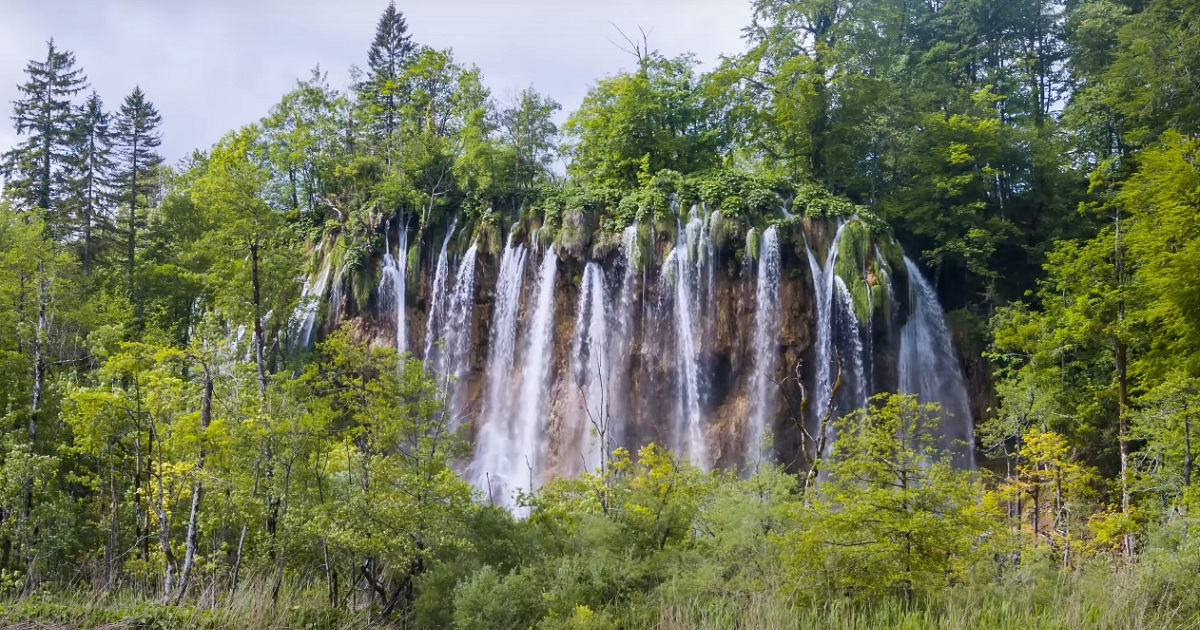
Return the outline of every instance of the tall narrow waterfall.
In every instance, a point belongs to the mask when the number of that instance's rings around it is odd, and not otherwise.
[[[630,393],[633,384],[631,369],[633,362],[633,355],[637,348],[634,343],[637,334],[636,307],[638,299],[638,226],[634,224],[627,227],[623,232],[620,259],[621,279],[617,295],[609,303],[613,313],[611,318],[612,326],[609,336],[608,348],[611,371],[608,387],[610,392],[620,392],[624,394],[609,396],[607,405],[610,415],[608,431],[610,438],[609,443],[615,445],[623,443],[627,424],[636,403]]]
[[[476,440],[475,457],[469,469],[469,476],[474,485],[488,493],[492,499],[506,505],[512,505],[510,488],[518,488],[517,481],[503,476],[501,470],[507,471],[509,467],[505,461],[508,446],[512,440],[510,408],[510,389],[514,367],[517,325],[527,249],[521,244],[513,245],[511,236],[502,254],[495,295],[489,342],[489,355],[483,415]]]
[[[439,338],[444,345],[444,352],[438,354],[440,359],[433,369],[435,374],[443,383],[449,411],[454,427],[460,422],[465,412],[463,400],[463,388],[459,386],[468,369],[475,296],[475,271],[478,246],[473,242],[459,263],[453,290],[449,296],[447,313]]]
[[[510,415],[515,421],[512,437],[507,446],[507,468],[499,471],[512,480],[524,473],[533,477],[531,484],[518,486],[528,492],[536,487],[536,479],[541,473],[547,438],[545,422],[547,415],[548,384],[547,379],[551,358],[554,324],[555,289],[558,257],[554,247],[550,247],[544,254],[538,277],[537,295],[533,311],[529,314],[521,373],[521,382],[516,406]]]
[[[429,311],[427,322],[423,360],[427,370],[435,354],[442,354],[435,347],[446,309],[445,298],[448,269],[447,251],[449,243],[456,229],[457,219],[453,219],[443,241],[439,254],[430,296]]]
[[[845,350],[838,355],[842,358],[843,383],[848,383],[847,393],[839,397],[842,401],[849,401],[847,406],[838,411],[846,412],[867,408],[870,389],[866,374],[866,360],[861,326],[854,309],[851,293],[842,278],[835,275],[834,279],[840,307],[837,312],[839,346]]]
[[[781,285],[779,244],[776,228],[771,226],[763,232],[759,245],[755,300],[755,316],[753,340],[753,370],[749,392],[749,410],[745,434],[746,462],[748,466],[770,459],[771,453],[769,448],[764,448],[763,440],[768,426],[772,423],[776,413],[777,393],[773,380],[778,362],[778,339],[781,319],[780,308],[780,291]]]
[[[829,247],[823,268],[818,262],[815,255],[806,240],[807,256],[816,295],[817,324],[815,349],[816,367],[816,390],[813,395],[814,405],[813,419],[819,423],[830,409],[832,389],[835,377],[833,373],[835,328],[834,309],[835,278],[834,267],[840,242],[846,222],[839,222],[835,235]]]
[[[393,257],[389,245],[385,242],[385,250],[382,266],[382,273],[379,286],[379,293],[383,303],[394,311],[396,330],[396,344],[398,353],[402,354],[408,351],[406,312],[407,230],[407,225],[400,229],[397,257]]]
[[[943,414],[939,432],[943,437],[943,446],[956,453],[961,465],[974,467],[973,421],[958,359],[935,292],[912,260],[905,256],[910,292],[910,315],[901,332],[900,354],[898,370],[900,392],[915,394],[921,402],[934,402],[940,404]]]
[[[581,412],[578,443],[585,468],[589,472],[598,472],[603,455],[609,451],[612,442],[610,397],[616,392],[612,387],[604,271],[596,261],[586,265],[581,288],[576,324],[576,339],[573,354],[573,371],[581,393]]]
[[[715,298],[712,293],[715,277],[711,269],[713,250],[706,218],[693,209],[691,218],[684,228],[683,224],[677,228],[676,245],[666,258],[663,265],[662,282],[674,285],[663,287],[660,294],[671,297],[675,328],[675,342],[677,391],[676,418],[672,449],[690,459],[692,463],[706,469],[709,463],[703,396],[707,383],[702,366],[702,349],[703,317],[708,311],[700,306]]]

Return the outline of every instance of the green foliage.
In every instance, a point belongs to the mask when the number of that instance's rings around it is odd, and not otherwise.
[[[46,59],[29,62],[12,115],[17,144],[3,154],[4,200],[0,206],[0,436],[0,593],[0,624],[155,627],[353,627],[384,622],[425,628],[1102,627],[1194,625],[1200,610],[1190,578],[1197,571],[1195,446],[1200,368],[1200,254],[1196,6],[1183,0],[950,2],[755,0],[743,50],[704,73],[691,55],[670,58],[630,40],[637,67],[597,81],[559,135],[557,102],[529,87],[497,103],[478,68],[412,40],[404,14],[388,6],[351,91],[335,90],[318,67],[261,119],[167,169],[158,154],[160,114],[139,88],[110,116],[69,53],[49,43]],[[848,220],[835,267],[860,321],[892,325],[887,277],[906,287],[904,248],[930,268],[964,358],[982,348],[981,320],[990,320],[987,362],[965,361],[974,394],[992,401],[976,431],[994,474],[954,470],[929,437],[936,410],[899,396],[840,420],[824,480],[813,489],[785,470],[766,467],[745,478],[697,470],[656,446],[618,455],[596,474],[552,481],[527,501],[527,520],[479,503],[457,473],[469,449],[419,362],[362,344],[363,321],[322,323],[333,334],[311,350],[295,342],[301,276],[328,275],[316,298],[319,321],[363,314],[377,285],[384,230],[405,225],[410,286],[421,286],[430,252],[457,220],[456,253],[473,243],[494,256],[508,239],[556,249],[569,265],[614,256],[626,227],[638,226],[634,265],[651,273],[693,206],[704,214],[723,261],[756,258],[762,229],[778,225],[796,257],[837,219]]]
[[[982,489],[973,472],[954,470],[950,454],[935,447],[936,406],[918,404],[913,396],[876,397],[872,409],[839,421],[826,483],[820,485],[810,507],[799,508],[797,518],[802,527],[783,536],[783,548],[793,579],[811,589],[801,589],[816,597],[831,593],[861,598],[900,594],[907,600],[941,590],[988,557],[987,540],[995,541],[1000,523],[981,500]]]

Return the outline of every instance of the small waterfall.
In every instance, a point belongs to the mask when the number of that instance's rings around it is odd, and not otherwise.
[[[844,381],[849,381],[850,389],[850,405],[842,411],[851,411],[868,408],[869,391],[866,374],[866,360],[861,326],[854,309],[852,295],[842,278],[835,275],[835,283],[839,300],[839,323],[838,338],[843,342],[841,356],[849,355],[850,373]]]
[[[407,249],[407,224],[400,230],[398,253],[397,257],[392,256],[385,234],[385,250],[379,287],[379,294],[385,307],[389,306],[394,310],[396,326],[396,341],[398,354],[403,354],[408,351],[408,345],[406,315],[406,285]]]
[[[904,260],[909,280],[909,316],[901,331],[900,353],[898,369],[899,388],[902,393],[915,394],[922,403],[935,402],[941,404],[942,416],[939,433],[943,436],[943,447],[957,454],[960,465],[974,468],[974,449],[973,420],[959,362],[936,293],[923,276],[917,265],[906,256]]]
[[[449,295],[448,310],[440,336],[444,346],[444,352],[439,354],[441,360],[434,367],[434,373],[443,375],[445,393],[452,426],[457,426],[464,413],[463,392],[457,385],[470,368],[469,363],[474,310],[477,245],[473,242],[459,263],[453,290]]]
[[[745,435],[746,457],[747,465],[770,460],[770,451],[763,448],[763,439],[776,411],[777,394],[773,378],[777,370],[778,340],[781,318],[780,311],[781,305],[780,290],[781,284],[780,253],[776,227],[770,227],[762,233],[759,246],[755,301],[755,317],[753,339],[753,371],[749,393],[749,410]]]
[[[448,266],[447,253],[448,245],[455,231],[457,219],[453,219],[441,246],[431,292],[429,314],[427,319],[425,343],[423,359],[424,365],[428,369],[432,360],[436,359],[435,354],[441,354],[440,350],[436,349],[435,345],[439,339],[438,333],[445,308],[446,279],[448,272]]]
[[[327,262],[321,269],[315,280],[306,277],[301,294],[301,298],[296,311],[295,319],[298,324],[298,339],[303,349],[311,346],[316,328],[317,318],[320,302],[326,291],[329,280],[330,267]]]
[[[516,331],[527,250],[523,244],[513,245],[511,236],[502,254],[495,295],[489,342],[489,355],[482,423],[478,431],[475,456],[469,470],[469,477],[474,485],[490,495],[491,500],[499,500],[506,505],[511,505],[510,480],[501,475],[501,469],[509,470],[505,460],[511,436],[510,427],[510,389],[515,360]]]
[[[576,323],[576,337],[572,367],[581,392],[582,418],[579,442],[585,468],[588,472],[599,472],[602,458],[612,444],[610,403],[611,377],[604,271],[597,262],[589,262],[585,268]]]

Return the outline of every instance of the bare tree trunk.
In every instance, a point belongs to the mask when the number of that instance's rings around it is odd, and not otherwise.
[[[261,290],[259,267],[259,243],[256,235],[251,242],[250,247],[252,294],[252,299],[254,314],[254,345],[260,400],[265,398],[266,382],[265,349],[265,337],[262,323]]]
[[[202,478],[205,460],[205,449],[202,436],[198,453],[186,537],[186,546],[184,560],[174,599],[176,606],[180,603],[186,591],[193,566],[196,551],[198,534],[198,515],[204,489]],[[212,413],[213,382],[209,366],[202,362],[203,374],[203,385],[200,412],[200,431],[202,435],[211,423]]]

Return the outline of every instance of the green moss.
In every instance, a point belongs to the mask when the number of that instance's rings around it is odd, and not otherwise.
[[[738,221],[725,216],[721,213],[714,213],[710,219],[709,236],[718,249],[729,250],[741,244],[741,237],[742,231]]]
[[[355,303],[361,310],[365,310],[369,302],[371,292],[378,286],[379,280],[379,265],[366,265],[353,270],[351,277],[351,295]]]
[[[880,238],[879,233],[864,221],[852,220],[843,229],[834,270],[850,291],[854,310],[859,321],[863,323],[878,313],[886,313],[890,310],[891,298],[883,281],[883,272],[890,272],[888,259],[880,260],[876,254],[878,242],[895,245],[891,238]]]
[[[553,240],[554,245],[562,252],[567,252],[576,257],[582,257],[583,253],[587,251],[591,241],[591,234],[587,227],[587,216],[581,211],[576,210],[568,213],[564,216],[561,226]]]
[[[746,247],[746,253],[752,260],[757,260],[759,255],[760,239],[760,231],[752,229],[747,232]]]
[[[618,232],[598,231],[592,239],[591,259],[602,260],[606,259],[620,249],[622,240],[622,233]]]

